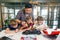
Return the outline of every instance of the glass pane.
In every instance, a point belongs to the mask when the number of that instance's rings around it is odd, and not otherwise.
[[[38,16],[40,16],[40,6],[38,6]]]
[[[15,9],[15,14],[16,16],[19,10],[20,12],[20,9]]]
[[[3,14],[3,19],[5,19],[3,20],[8,19],[8,14]]]
[[[47,21],[45,21],[44,22],[47,26]]]
[[[56,9],[55,7],[54,12],[57,12],[57,8]]]
[[[7,10],[9,10],[9,13],[14,13],[14,9],[11,8]]]
[[[42,17],[45,18],[43,19],[47,21],[47,15],[42,15]]]
[[[8,14],[3,14],[3,23],[5,26],[7,22],[5,21],[8,20]]]
[[[9,19],[14,19],[14,14],[9,14]]]
[[[57,14],[58,16],[57,12],[57,9],[55,7],[54,12],[54,20],[57,20]]]
[[[53,29],[56,29],[57,27],[58,26],[53,26]]]
[[[48,7],[44,7],[43,9],[42,7],[42,14],[40,15],[47,15],[48,13]]]
[[[58,21],[54,21],[53,24],[54,25],[58,25]]]
[[[4,13],[8,13],[8,8],[6,7],[4,7]]]
[[[36,19],[37,15],[37,6],[34,6],[33,11],[34,18]]]

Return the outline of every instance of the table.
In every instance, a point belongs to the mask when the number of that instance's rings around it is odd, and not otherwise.
[[[60,40],[60,34],[59,34],[56,40]]]
[[[33,37],[38,39],[36,40],[48,40],[50,39],[46,37],[41,34],[39,35],[23,35],[22,32],[20,32],[13,34],[5,34],[4,31],[4,29],[1,33],[0,31],[1,36],[0,34],[0,38],[4,36],[5,36],[14,40],[21,40],[21,37]]]
[[[57,35],[60,33],[60,29],[55,30],[53,29],[46,29],[48,30],[43,30],[43,31],[45,34],[50,36]]]

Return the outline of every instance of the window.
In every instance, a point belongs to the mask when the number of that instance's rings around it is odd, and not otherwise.
[[[14,9],[10,8],[8,9],[9,11],[9,13],[14,13]]]
[[[20,9],[15,9],[15,16],[16,16],[18,12]]]

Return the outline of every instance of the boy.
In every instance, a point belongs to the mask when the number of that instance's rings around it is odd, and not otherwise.
[[[33,24],[31,16],[27,16],[26,19],[26,21],[22,21],[21,25],[22,23],[22,25],[21,29],[25,27],[26,30],[26,27],[28,31],[29,30],[32,28]]]
[[[5,34],[9,34],[13,34],[17,32],[18,32],[18,23],[13,19],[9,21],[9,23],[8,27],[4,32],[6,33],[4,34],[3,32],[4,35],[0,40],[13,40],[5,36]]]
[[[36,20],[36,22],[33,27],[35,29],[39,31],[43,34],[45,34],[41,31],[47,29],[49,27],[47,25],[42,22],[44,21],[42,16],[38,16]]]
[[[29,28],[27,29],[30,30],[33,26],[32,17],[31,16],[27,16],[26,18],[26,22],[27,22]]]
[[[40,34],[40,32],[34,29],[33,28],[33,24],[32,19],[29,15],[27,18],[26,16],[26,22],[27,22],[29,27],[27,31],[26,29],[25,33],[24,31],[23,34]]]
[[[5,33],[9,34],[13,33],[11,34],[18,32],[18,22],[17,24],[16,20],[13,19],[9,21],[9,23],[8,27],[5,32]]]

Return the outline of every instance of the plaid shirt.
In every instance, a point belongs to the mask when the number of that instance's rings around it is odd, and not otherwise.
[[[23,11],[19,11],[17,14],[16,19],[18,19],[22,21],[25,21],[26,19],[26,13],[22,10]],[[32,17],[32,20],[34,20],[34,17],[32,13],[28,15]]]

